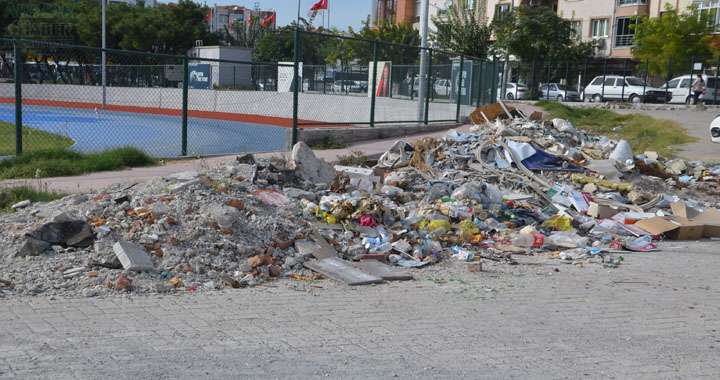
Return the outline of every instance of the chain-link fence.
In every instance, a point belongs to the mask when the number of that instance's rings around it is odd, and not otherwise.
[[[299,128],[331,127],[335,128],[456,122],[478,105],[495,102],[498,64],[449,52],[391,43],[300,31],[296,31],[293,52],[297,58],[280,62],[253,62],[252,50],[232,47],[196,47],[184,56],[113,50],[36,41],[0,39],[0,155],[65,148],[88,152],[131,146],[157,157],[211,155],[282,150],[295,143]]]
[[[615,58],[551,61],[506,61],[500,62],[498,91],[497,96],[508,100],[548,100],[566,102],[600,102],[611,101],[641,103],[659,103],[694,104],[701,101],[707,104],[717,104],[719,95],[716,90],[720,64],[720,57],[692,57],[668,57],[649,60],[636,60],[628,58]],[[703,79],[702,86],[697,86],[701,91],[693,91],[692,86],[700,74]]]

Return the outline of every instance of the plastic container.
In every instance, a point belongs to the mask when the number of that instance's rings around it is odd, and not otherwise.
[[[472,251],[466,250],[456,246],[452,246],[451,249],[455,254],[452,256],[459,260],[464,261],[472,261],[474,257],[474,253]]]
[[[374,246],[367,251],[370,253],[381,253],[388,252],[392,249],[392,245],[390,242],[386,242],[379,245]]]
[[[545,238],[542,234],[538,233],[517,233],[511,240],[511,245],[518,247],[524,247],[526,248],[543,246]]]

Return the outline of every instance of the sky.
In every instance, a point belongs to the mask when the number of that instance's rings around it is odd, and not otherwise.
[[[289,24],[297,18],[298,8],[298,1],[300,2],[300,13],[301,17],[307,18],[307,13],[312,6],[319,0],[194,0],[196,2],[209,5],[238,5],[253,8],[255,3],[259,3],[261,10],[267,10],[274,7],[277,12],[278,26],[283,26]],[[330,25],[341,30],[347,30],[348,26],[352,26],[356,30],[361,27],[361,23],[370,14],[371,0],[329,0]],[[319,13],[314,24],[317,25],[322,22],[322,18]]]

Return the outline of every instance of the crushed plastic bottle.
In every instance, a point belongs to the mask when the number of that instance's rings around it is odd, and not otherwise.
[[[474,253],[471,251],[462,248],[457,246],[452,246],[451,249],[454,253],[453,257],[454,257],[459,260],[464,261],[472,261],[474,257]]]

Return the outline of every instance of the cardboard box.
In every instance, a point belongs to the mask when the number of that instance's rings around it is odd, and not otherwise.
[[[720,211],[714,208],[711,208],[701,213],[692,220],[697,223],[703,224],[703,232],[702,237],[707,238],[720,237]]]
[[[610,206],[606,205],[600,205],[594,202],[590,202],[588,211],[588,215],[592,216],[598,219],[607,219],[612,217],[617,214],[619,210]]]
[[[681,217],[687,219],[693,219],[700,215],[700,211],[686,205],[684,201],[679,201],[681,202],[676,202],[671,204],[671,208],[673,215]]]
[[[654,235],[660,235],[664,234],[668,238],[676,240],[695,240],[700,239],[703,235],[703,224],[698,223],[678,216],[665,216],[663,217],[658,216],[638,221],[634,225]]]

